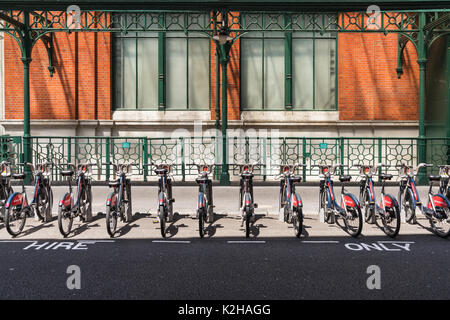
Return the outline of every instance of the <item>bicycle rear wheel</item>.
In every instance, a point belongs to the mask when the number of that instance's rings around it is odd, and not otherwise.
[[[27,211],[21,206],[23,205],[19,205],[17,206],[11,206],[6,210],[5,217],[5,225],[8,232],[11,236],[15,237],[19,235],[22,231],[24,227],[26,221]]]
[[[115,206],[107,206],[106,209],[106,223],[107,231],[111,238],[113,238],[116,231],[117,225],[117,216],[118,218],[117,209],[117,205],[113,205]]]
[[[60,206],[58,210],[58,225],[60,232],[63,236],[64,238],[68,236],[70,234],[73,222],[73,216],[70,209],[68,209],[62,206]]]

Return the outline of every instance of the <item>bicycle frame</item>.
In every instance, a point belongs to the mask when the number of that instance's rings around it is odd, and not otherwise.
[[[280,175],[278,175],[283,177],[280,182],[281,191],[281,199],[280,208],[287,207],[291,211],[303,207],[303,203],[301,198],[299,194],[295,192],[295,183],[300,181],[300,179],[294,176],[295,170],[300,166],[306,166],[302,164],[298,164],[293,166],[287,165],[280,165]]]

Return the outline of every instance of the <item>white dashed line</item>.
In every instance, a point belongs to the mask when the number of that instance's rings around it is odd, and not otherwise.
[[[302,243],[320,244],[336,244],[340,242],[338,241],[302,241]]]
[[[263,244],[267,242],[265,241],[261,241],[249,240],[247,241],[227,241],[227,243],[232,244],[241,244],[243,243],[248,244],[252,243],[250,244]]]
[[[156,243],[191,243],[191,241],[187,241],[175,240],[154,240],[151,242]]]

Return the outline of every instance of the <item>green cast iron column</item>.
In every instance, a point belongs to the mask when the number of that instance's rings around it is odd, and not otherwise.
[[[216,116],[216,120],[215,124],[216,130],[219,130],[220,126],[220,63],[219,52],[220,51],[216,50],[216,104],[215,108]]]
[[[446,38],[447,45],[446,56],[446,81],[447,85],[446,100],[446,126],[447,148],[447,164],[450,164],[450,35],[447,35]]]
[[[419,18],[418,50],[419,77],[419,128],[418,151],[418,163],[426,163],[426,151],[425,128],[425,114],[426,84],[426,73],[427,53],[425,39],[425,35],[423,29],[425,25],[425,13],[420,13]],[[418,176],[418,180],[419,184],[426,184],[426,172],[422,169]]]
[[[284,41],[285,49],[285,109],[292,109],[292,32],[286,32]],[[284,19],[284,24],[287,28],[291,23],[291,17],[285,14]]]
[[[30,130],[30,86],[29,71],[31,60],[32,62],[31,56],[32,42],[29,27],[29,14],[25,11],[23,12],[24,18],[24,25],[22,43],[22,60],[24,68],[24,132],[23,136],[24,156],[21,162],[32,162]],[[31,183],[31,174],[30,169],[27,165],[24,169],[27,176],[26,183]]]
[[[222,167],[220,179],[220,185],[230,185],[230,176],[228,171],[227,144],[227,113],[228,109],[227,100],[227,65],[229,61],[229,52],[231,48],[231,44],[232,43],[228,42],[224,44],[220,44],[220,56],[222,72]]]

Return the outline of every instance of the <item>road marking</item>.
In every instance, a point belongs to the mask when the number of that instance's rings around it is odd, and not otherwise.
[[[338,241],[322,241],[316,240],[318,241],[300,241],[303,243],[308,243],[317,244],[315,243],[319,244],[321,243],[330,244],[336,244],[340,242]]]
[[[232,244],[243,244],[241,243],[250,244],[248,243],[257,244],[263,244],[267,242],[265,241],[259,241],[253,240],[250,240],[246,241],[227,241],[227,243]]]
[[[371,243],[347,243],[344,245],[346,249],[353,251],[382,251],[395,252],[404,251],[411,252],[411,244],[413,244],[416,242],[406,241],[378,241]]]
[[[187,241],[177,240],[154,240],[151,242],[156,243],[191,243],[191,241],[185,240]]]

